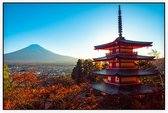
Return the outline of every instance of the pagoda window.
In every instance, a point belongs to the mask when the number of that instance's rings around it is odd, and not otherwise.
[[[113,50],[110,50],[110,53],[113,53]]]
[[[112,68],[112,63],[110,61],[109,66],[109,68]]]
[[[111,82],[111,77],[109,75],[107,79],[109,79],[107,80]]]
[[[115,82],[118,83],[119,83],[119,77],[117,76],[115,76]]]
[[[116,49],[116,52],[119,52],[119,49]]]
[[[119,68],[119,63],[116,63],[116,68]]]

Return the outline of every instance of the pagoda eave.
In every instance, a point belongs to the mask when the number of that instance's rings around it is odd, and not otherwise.
[[[132,46],[132,48],[136,49],[137,48],[148,47],[152,46],[152,42],[146,42],[136,41],[121,39],[116,40],[118,39],[115,40],[115,41],[108,43],[100,45],[94,46],[95,51],[96,50],[103,49],[101,50],[106,49],[107,49],[117,45],[120,44],[118,45],[128,46]]]
[[[133,49],[136,49],[144,47],[151,47],[153,45],[141,45],[131,44],[127,44],[124,43],[120,45],[128,46],[132,46]],[[111,46],[116,46],[114,45],[108,45],[110,46],[100,47],[94,46],[94,50],[109,50],[110,47],[111,49]]]
[[[142,42],[138,41],[126,40],[122,40],[118,43],[121,45],[128,45],[140,47],[151,46],[152,46],[152,42]]]
[[[115,59],[115,58],[129,60],[154,60],[154,56],[149,56],[135,55],[124,55],[118,54],[114,54],[110,56],[106,56],[98,58],[93,58],[94,61],[107,61]]]
[[[94,46],[94,50],[100,50],[98,49],[106,50],[107,49],[108,51],[108,47],[109,49],[112,45],[113,46],[115,45],[111,43],[113,42],[110,43],[101,45]]]
[[[150,59],[144,59],[140,58],[142,59],[138,58],[133,58],[135,59],[127,58],[117,58],[119,59],[123,60],[121,59],[126,60],[148,60],[153,61],[156,60],[152,58]],[[111,58],[107,59],[109,58],[105,59],[101,59],[93,58],[93,61],[96,62],[103,61],[107,61],[115,59],[116,58]]]
[[[126,86],[122,87],[122,86],[113,85],[105,83],[101,82],[103,83],[97,83],[91,84],[91,86],[92,88],[103,92],[111,95],[121,94],[128,95],[133,95],[146,94],[150,94],[154,92],[155,90],[156,92],[156,88],[155,88],[151,86],[141,84],[132,86]]]
[[[156,70],[147,70],[133,69],[106,69],[102,70],[99,70],[91,72],[96,75],[107,76],[119,76],[128,77],[133,76],[131,77],[136,76],[155,76],[159,75],[159,72]]]

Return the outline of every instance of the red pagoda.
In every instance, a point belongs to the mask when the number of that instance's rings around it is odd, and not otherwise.
[[[103,57],[99,58],[94,58],[95,63],[96,62],[101,61],[109,63],[105,70],[99,70],[93,71],[93,74],[97,75],[104,76],[103,82],[101,83],[95,83],[91,85],[91,87],[102,92],[104,92],[111,95],[122,93],[123,94],[139,94],[152,93],[156,89],[155,88],[148,85],[141,84],[140,79],[139,81],[138,76],[152,76],[159,75],[159,72],[156,70],[145,70],[139,69],[135,66],[135,62],[137,61],[144,60],[153,60],[155,56],[145,56],[139,55],[135,52],[132,50],[135,49],[144,47],[148,47],[152,46],[152,42],[144,42],[138,41],[126,40],[122,35],[122,20],[120,7],[119,5],[118,18],[118,27],[119,37],[117,38],[112,42],[106,44],[95,46],[95,50],[106,50],[110,51]]]

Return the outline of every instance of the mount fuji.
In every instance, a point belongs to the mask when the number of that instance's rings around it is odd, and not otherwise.
[[[56,63],[75,64],[75,63],[77,60],[77,58],[72,57],[68,56],[60,55],[52,52],[44,48],[37,44],[33,44],[27,47],[14,52],[9,53],[5,54],[4,55],[4,62],[7,63]]]

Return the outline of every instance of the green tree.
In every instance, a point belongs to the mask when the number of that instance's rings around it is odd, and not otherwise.
[[[74,68],[71,75],[72,79],[75,80],[76,83],[78,84],[84,82],[94,82],[96,80],[95,75],[92,74],[92,71],[96,69],[97,69],[97,68],[91,59],[81,60],[80,58],[77,62],[77,64]]]
[[[3,74],[4,76],[3,77],[4,89],[6,89],[10,87],[9,78],[9,74],[8,67],[5,63],[3,70]]]
[[[81,77],[82,79],[83,67],[83,60],[82,59],[78,59],[77,64],[74,68],[72,72],[72,77],[75,81],[78,85],[81,81],[82,83]]]
[[[93,70],[95,70],[95,66],[92,60],[90,59],[86,59],[83,64],[83,70],[84,68],[83,74],[85,81],[90,82],[94,82],[95,81],[95,77],[92,73]]]

